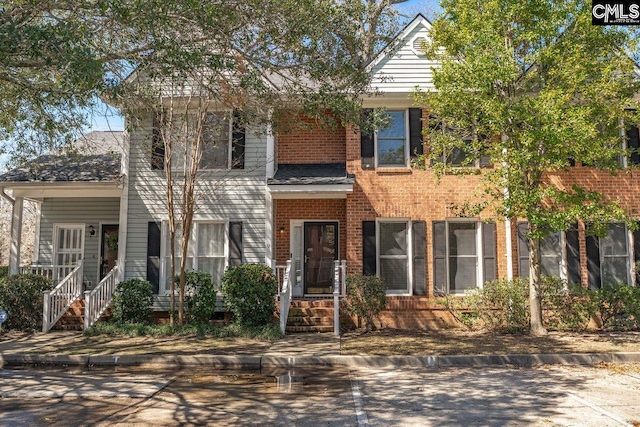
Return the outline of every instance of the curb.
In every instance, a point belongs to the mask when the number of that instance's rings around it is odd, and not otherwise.
[[[4,366],[37,365],[114,366],[148,366],[158,368],[204,367],[219,369],[239,369],[254,370],[280,368],[333,366],[338,367],[367,368],[437,368],[515,366],[529,367],[543,365],[583,365],[590,366],[600,363],[640,363],[640,352],[626,353],[587,353],[541,354],[475,355],[390,356],[335,355],[327,356],[286,356],[266,355],[262,356],[238,355],[135,355],[128,354],[116,355],[74,355],[18,353],[14,354],[0,354],[0,369]]]

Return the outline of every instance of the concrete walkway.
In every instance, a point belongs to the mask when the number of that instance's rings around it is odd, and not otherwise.
[[[29,364],[73,365],[86,366],[128,366],[145,365],[168,368],[190,366],[204,366],[212,368],[254,369],[325,366],[364,367],[362,368],[401,367],[435,368],[446,367],[483,367],[508,365],[523,366],[532,366],[550,364],[575,365],[592,365],[604,362],[609,363],[640,363],[640,353],[589,353],[533,354],[459,355],[383,356],[341,355],[340,338],[329,333],[303,334],[291,334],[275,342],[263,353],[255,353],[213,354],[209,353],[187,354],[174,353],[166,354],[92,354],[67,355],[43,352],[45,348],[60,348],[71,345],[79,336],[79,332],[54,332],[45,334],[40,333],[21,338],[0,341],[0,367]]]

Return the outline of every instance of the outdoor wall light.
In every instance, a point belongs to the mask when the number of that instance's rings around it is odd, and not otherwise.
[[[89,235],[92,237],[96,235],[96,230],[94,226],[93,225],[89,225],[88,229],[89,231]]]
[[[279,228],[279,232],[280,234],[284,234],[285,230],[285,227],[283,226]]]

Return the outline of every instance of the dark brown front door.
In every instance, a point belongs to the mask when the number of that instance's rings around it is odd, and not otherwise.
[[[101,234],[100,263],[100,280],[115,266],[118,253],[118,243],[119,225],[102,225]]]
[[[305,293],[310,294],[327,294],[333,292],[334,262],[337,258],[338,252],[338,223],[334,222],[306,222],[304,225],[304,280]]]

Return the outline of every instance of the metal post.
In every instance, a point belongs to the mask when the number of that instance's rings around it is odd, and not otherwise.
[[[340,261],[336,260],[334,263],[334,288],[333,292],[334,302],[334,335],[338,336],[340,335],[339,314],[339,307],[340,285]]]
[[[49,328],[50,308],[50,291],[44,291],[43,294],[43,331],[44,333],[48,332]]]
[[[346,297],[346,271],[347,273],[346,266],[346,260],[343,260],[341,264],[342,264],[342,291],[342,296],[345,297]]]

